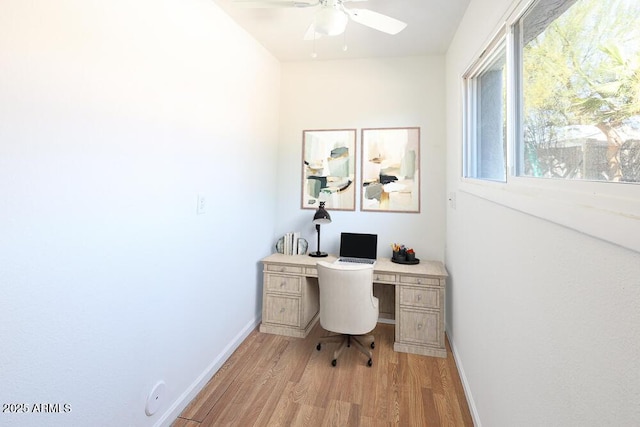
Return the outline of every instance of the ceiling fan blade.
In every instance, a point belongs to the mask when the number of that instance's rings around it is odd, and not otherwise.
[[[374,29],[393,35],[397,34],[405,28],[407,24],[396,19],[380,13],[365,9],[348,9],[344,8],[352,20],[356,22]]]
[[[313,7],[318,5],[321,3],[317,0],[233,0],[233,3],[239,6],[250,8],[302,8]]]

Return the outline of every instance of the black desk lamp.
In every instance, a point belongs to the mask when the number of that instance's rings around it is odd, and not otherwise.
[[[317,252],[310,252],[308,256],[317,257],[326,257],[327,253],[320,251],[320,224],[327,224],[331,223],[331,218],[328,212],[324,209],[325,202],[321,201],[319,207],[314,215],[313,222],[315,225],[317,233]]]

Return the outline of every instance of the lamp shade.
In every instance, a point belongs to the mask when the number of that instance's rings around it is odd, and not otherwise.
[[[331,219],[330,215],[326,210],[324,207],[325,203],[326,202],[320,202],[320,206],[319,207],[314,215],[313,222],[315,224],[326,224],[331,223]]]

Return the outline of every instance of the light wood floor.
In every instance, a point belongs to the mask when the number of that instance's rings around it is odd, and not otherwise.
[[[317,338],[326,334],[318,323],[306,339],[290,338],[253,331],[176,420],[172,427],[227,426],[456,426],[474,426],[454,361],[447,341],[448,358],[438,358],[393,352],[394,325],[379,323],[374,332],[376,345],[373,351],[373,367],[366,367],[367,357],[354,348],[347,348],[338,360],[336,368],[330,365],[335,344],[325,344],[320,351],[316,350]]]

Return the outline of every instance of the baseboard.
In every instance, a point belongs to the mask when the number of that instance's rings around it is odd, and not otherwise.
[[[465,395],[471,414],[475,427],[482,427],[482,425],[471,391],[470,387],[465,374],[462,362],[459,358],[458,355],[455,343],[448,329],[447,329],[446,333],[450,344],[453,357],[455,361],[462,384]]]
[[[231,355],[256,327],[260,324],[261,317],[258,316],[246,325],[211,363],[185,391],[178,398],[154,425],[154,427],[170,427],[178,416],[197,395],[201,390]]]

